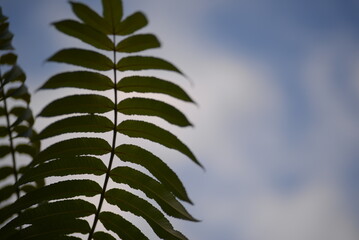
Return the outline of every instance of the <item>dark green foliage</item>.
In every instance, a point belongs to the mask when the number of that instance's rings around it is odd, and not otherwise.
[[[54,89],[68,87],[93,90],[101,91],[113,89],[114,86],[112,80],[106,76],[95,72],[81,71],[75,72],[67,72],[58,74],[50,78],[40,89]],[[73,81],[74,78],[77,81]]]
[[[25,82],[26,77],[24,72],[17,64],[17,55],[13,53],[13,47],[11,43],[13,36],[8,27],[7,17],[3,16],[0,7],[0,122],[0,157],[2,158],[0,164],[0,180],[8,184],[0,184],[0,212],[4,211],[14,199],[18,199],[22,195],[36,188],[34,184],[25,185],[20,187],[17,183],[23,172],[24,168],[24,163],[29,163],[31,159],[39,150],[39,142],[31,142],[29,138],[35,133],[32,128],[34,120],[31,109],[29,108],[30,98]],[[43,179],[39,178],[38,184],[43,185]],[[4,218],[0,223],[7,220],[9,218]],[[13,213],[19,214],[21,210]]]
[[[1,239],[7,240],[14,239],[79,239],[71,234],[78,233],[84,234],[86,239],[105,240],[121,239],[128,240],[148,239],[139,227],[129,221],[122,213],[127,212],[142,218],[147,222],[157,236],[162,239],[187,239],[183,234],[174,229],[167,216],[196,222],[197,220],[188,213],[181,201],[192,204],[182,183],[172,169],[161,159],[149,150],[144,149],[138,139],[145,139],[182,153],[198,165],[202,166],[188,147],[179,139],[156,120],[161,119],[172,125],[179,127],[193,126],[185,115],[174,106],[166,102],[166,97],[176,98],[188,103],[194,103],[183,89],[170,81],[151,76],[132,75],[132,71],[161,70],[173,72],[185,76],[179,69],[167,60],[151,56],[137,55],[146,50],[160,47],[160,43],[155,35],[146,33],[135,33],[146,26],[148,22],[144,14],[137,12],[127,17],[123,16],[122,0],[102,0],[103,12],[99,14],[83,3],[69,2],[78,20],[67,19],[52,23],[56,29],[89,45],[92,49],[70,48],[61,50],[50,57],[47,61],[74,65],[82,68],[76,71],[59,73],[47,80],[39,90],[60,90],[64,88],[80,89],[87,92],[66,95],[47,104],[38,116],[52,120],[39,134],[31,135],[28,127],[22,127],[21,122],[31,127],[34,121],[30,109],[19,105],[8,111],[6,107],[0,108],[0,116],[14,115],[15,119],[12,125],[0,127],[0,135],[7,136],[8,128],[14,128],[14,132],[20,136],[30,136],[33,141],[52,139],[52,143],[39,153],[22,143],[14,147],[6,145],[0,146],[0,156],[5,156],[14,151],[25,154],[33,159],[31,163],[21,171],[22,175],[14,185],[5,186],[1,193],[6,198],[18,189],[28,189],[28,193],[21,196],[12,204],[0,211],[0,222],[4,225],[0,230]],[[24,83],[24,75],[19,67],[12,67],[1,81],[5,83],[20,81],[20,86],[3,92],[1,96],[3,101],[10,97],[28,104],[30,96]],[[7,166],[0,169],[0,180],[12,175],[12,166]],[[16,57],[11,53],[0,58],[0,64],[14,63]],[[54,183],[37,188],[32,187],[31,183],[40,183],[49,178]],[[164,98],[156,99],[156,95],[143,95],[147,93],[160,93]],[[132,138],[130,145],[124,143],[127,138]],[[143,192],[142,197],[135,195],[139,191]]]

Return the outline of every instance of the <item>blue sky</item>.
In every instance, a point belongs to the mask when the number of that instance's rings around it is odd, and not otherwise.
[[[200,107],[182,106],[196,127],[177,133],[191,147],[206,168],[204,172],[180,156],[172,153],[174,160],[170,164],[181,176],[195,205],[188,209],[203,222],[194,224],[175,220],[175,226],[186,234],[190,239],[225,240],[312,240],[356,240],[359,236],[359,123],[359,2],[355,0],[319,0],[291,1],[269,0],[216,0],[150,1],[133,0],[124,2],[127,13],[142,9],[151,21],[146,31],[156,33],[163,44],[162,49],[152,53],[171,60],[187,74],[194,84],[180,78],[174,80],[185,87]],[[27,83],[33,91],[51,75],[67,67],[43,61],[59,49],[80,43],[57,32],[50,26],[51,22],[72,16],[67,1],[35,0],[31,1],[9,0],[0,0],[4,14],[10,17],[10,28],[15,35],[14,44],[20,57],[19,62],[28,75]],[[38,93],[33,96],[33,110],[40,111],[47,94]],[[98,10],[101,1],[85,1]]]

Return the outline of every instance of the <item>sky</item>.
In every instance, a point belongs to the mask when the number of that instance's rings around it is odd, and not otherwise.
[[[178,135],[193,151],[205,167],[205,172],[183,157],[170,153],[174,161],[169,163],[182,179],[194,204],[187,209],[202,222],[195,223],[174,220],[174,226],[192,240],[303,240],[355,240],[359,238],[359,68],[359,1],[355,0],[212,0],[152,1],[134,0],[124,0],[125,15],[141,9],[151,21],[145,32],[155,32],[162,44],[162,48],[150,53],[170,60],[186,73],[190,80],[171,75],[197,102],[197,106],[180,105],[195,127],[178,131]],[[19,57],[19,63],[27,74],[27,84],[32,92],[52,75],[68,68],[64,65],[44,62],[48,57],[61,48],[78,45],[77,41],[57,32],[49,23],[73,16],[68,2],[61,0],[0,0],[3,11],[10,19],[10,29],[15,35],[13,44]],[[32,97],[32,108],[37,114],[44,105],[44,99],[49,95],[39,92]],[[100,12],[100,1],[90,0],[85,2]]]

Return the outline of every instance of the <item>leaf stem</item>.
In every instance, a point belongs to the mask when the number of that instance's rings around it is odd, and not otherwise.
[[[117,125],[118,119],[117,104],[118,100],[117,91],[117,80],[116,59],[116,51],[115,47],[116,41],[116,35],[113,35],[113,41],[114,45],[113,54],[113,59],[114,67],[113,65],[114,85],[114,100],[115,104],[114,113],[114,126],[113,133],[112,146],[110,158],[105,178],[99,202],[95,216],[94,220],[93,225],[89,234],[88,240],[92,240],[94,232],[96,228],[98,220],[99,220],[99,216],[104,201],[111,170],[115,154],[116,143],[117,131]]]
[[[11,153],[12,162],[13,166],[13,172],[15,183],[15,188],[17,199],[21,198],[20,197],[20,192],[19,187],[16,183],[18,182],[18,176],[16,160],[14,145],[11,128],[10,119],[5,93],[4,88],[5,87],[4,84],[3,80],[4,80],[1,75],[1,70],[0,72],[1,84],[0,89],[1,87],[1,95],[3,96],[4,108],[5,115],[6,119],[7,129],[9,138]]]

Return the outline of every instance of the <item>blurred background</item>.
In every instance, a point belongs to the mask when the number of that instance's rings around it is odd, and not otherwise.
[[[189,0],[175,1],[153,0],[124,0],[125,15],[141,9],[151,22],[145,31],[155,33],[162,43],[162,49],[150,52],[171,61],[186,73],[190,80],[179,77],[175,79],[197,101],[197,106],[181,106],[196,127],[178,131],[178,135],[193,151],[205,167],[205,172],[184,158],[175,157],[171,165],[183,181],[195,206],[188,206],[190,213],[202,220],[199,224],[174,220],[174,225],[190,239],[197,240],[359,240],[359,31],[359,0]],[[19,57],[19,63],[27,75],[27,84],[32,92],[51,76],[68,67],[64,65],[44,62],[54,53],[64,47],[80,43],[58,32],[49,23],[73,16],[68,2],[64,0],[0,0],[4,15],[9,17],[11,30],[14,34],[13,44]],[[35,93],[32,99],[32,108],[37,114],[44,105],[46,93]],[[83,1],[101,12],[101,5],[99,0]]]

